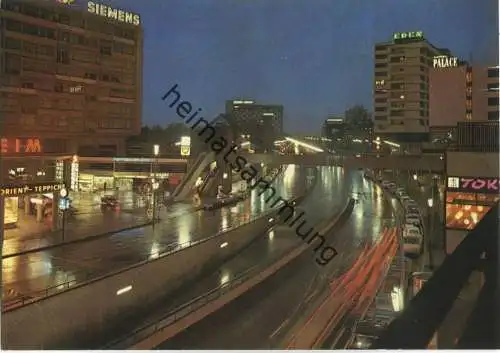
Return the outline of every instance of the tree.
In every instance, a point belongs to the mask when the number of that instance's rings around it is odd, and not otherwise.
[[[345,121],[349,129],[354,132],[364,132],[369,129],[373,128],[373,122],[368,111],[364,106],[360,105],[355,105],[345,111]]]

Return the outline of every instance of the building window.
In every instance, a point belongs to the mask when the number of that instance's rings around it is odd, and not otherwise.
[[[14,74],[16,75],[20,74],[21,68],[21,57],[18,55],[11,54],[6,52],[5,57],[5,72],[10,74]]]
[[[498,91],[499,89],[499,83],[490,83],[487,85],[487,89],[490,90],[494,90]]]
[[[387,76],[387,72],[385,71],[376,71],[375,74],[376,77],[385,77]]]
[[[7,49],[20,50],[22,46],[22,42],[20,40],[8,37],[6,37],[5,40],[5,48]]]
[[[375,102],[378,103],[386,103],[387,101],[387,99],[385,98],[375,98]]]
[[[386,107],[376,107],[375,110],[377,112],[385,112],[387,110]]]
[[[87,72],[84,74],[84,78],[93,80],[97,80],[97,75],[95,73],[91,73]]]
[[[22,32],[22,27],[23,29],[22,23],[18,21],[7,19],[6,20],[6,29],[10,31],[18,32]]]
[[[22,88],[29,89],[34,89],[34,83],[30,82],[25,82],[22,84]]]
[[[488,106],[499,106],[499,97],[489,97],[488,100]]]
[[[101,45],[100,50],[101,55],[104,55],[111,56],[111,46],[109,46]]]
[[[489,111],[488,114],[488,120],[493,121],[498,121],[499,119],[499,111]]]
[[[67,32],[59,32],[59,41],[62,41],[68,43],[70,42],[70,34]]]
[[[393,116],[399,117],[404,116],[404,111],[400,110],[391,110],[390,115]]]
[[[57,61],[58,63],[69,64],[69,54],[66,48],[58,48],[57,55]]]
[[[387,116],[377,116],[376,114],[375,119],[377,121],[385,121],[387,120]]]
[[[376,65],[375,63],[375,68],[386,68],[387,66],[387,64],[385,63],[377,63]]]
[[[395,83],[391,84],[391,89],[395,89],[404,90],[405,88],[405,84],[403,83]]]
[[[492,78],[493,77],[499,77],[499,68],[489,68],[488,71],[488,77]]]
[[[385,54],[378,54],[380,55],[375,55],[375,59],[380,59],[378,60],[382,59],[386,59],[387,57],[387,55]]]

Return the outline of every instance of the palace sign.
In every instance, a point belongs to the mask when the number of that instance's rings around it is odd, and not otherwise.
[[[420,40],[424,39],[423,35],[423,31],[418,31],[414,32],[397,32],[393,34],[393,40],[396,41],[410,39]]]
[[[499,193],[500,189],[500,178],[486,178],[464,177],[448,177],[447,182],[447,190],[452,191],[466,192],[475,193]]]
[[[64,185],[59,183],[48,183],[46,184],[22,185],[16,186],[10,185],[2,186],[0,189],[0,196],[11,197],[21,196],[22,195],[36,193],[46,193],[55,192],[59,191],[64,188]]]
[[[101,16],[114,19],[118,21],[130,24],[136,25],[136,26],[140,25],[140,16],[137,14],[117,9],[112,8],[108,6],[96,3],[92,1],[88,1],[87,8],[88,12]]]
[[[450,57],[443,55],[439,56],[435,56],[433,59],[433,67],[436,68],[447,68],[458,67],[458,58],[456,57]]]

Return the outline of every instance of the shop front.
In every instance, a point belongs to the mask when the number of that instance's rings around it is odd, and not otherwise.
[[[14,228],[18,226],[20,221],[21,212],[25,215],[32,215],[37,222],[46,222],[53,226],[57,225],[58,217],[58,204],[57,204],[59,193],[65,186],[57,182],[44,182],[44,183],[16,185],[1,185],[0,194],[3,198],[3,224],[4,228]]]
[[[499,191],[500,179],[497,177],[476,177],[448,176],[446,186],[446,207],[445,211],[446,217],[446,250],[449,255],[462,240],[477,224],[485,215],[500,199]]]
[[[445,231],[445,250],[447,254],[451,254],[464,238],[481,220],[490,209],[499,199],[500,185],[498,153],[490,152],[448,151],[445,156],[446,170],[445,193],[444,197]]]

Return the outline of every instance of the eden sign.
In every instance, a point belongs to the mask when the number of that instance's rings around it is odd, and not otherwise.
[[[454,190],[463,192],[482,193],[499,193],[500,189],[500,178],[486,178],[464,177],[448,177],[447,184],[447,189],[451,191]]]
[[[450,57],[443,55],[441,56],[435,56],[433,59],[433,67],[436,68],[448,68],[457,67],[458,65],[458,58],[456,57]]]
[[[419,40],[424,39],[423,35],[423,31],[417,31],[415,32],[397,32],[393,34],[393,40],[395,41],[409,39],[415,39]]]

